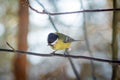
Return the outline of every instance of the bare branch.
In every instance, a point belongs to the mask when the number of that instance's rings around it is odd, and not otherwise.
[[[81,79],[77,70],[71,57],[68,57],[68,59],[70,63],[72,68],[77,80],[81,80]],[[66,49],[65,52],[68,56],[69,54],[68,49]]]
[[[13,50],[14,50],[15,53],[15,50],[7,41],[6,44]]]
[[[83,27],[84,37],[87,49],[91,57],[94,57],[92,53],[92,49],[91,51],[90,46],[88,36],[87,29],[86,22],[85,18],[86,20],[86,15],[87,14],[83,13]],[[93,80],[96,80],[95,72],[95,68],[94,61],[92,60],[90,60],[91,66],[91,72]],[[80,0],[81,4],[81,7],[84,11],[84,8],[82,0]]]
[[[82,10],[78,11],[66,12],[56,12],[58,13],[47,12],[43,10],[44,11],[39,11],[31,6],[28,0],[26,0],[26,5],[30,7],[29,8],[37,13],[41,14],[45,14],[53,16],[54,15],[60,15],[73,14],[77,14],[87,12],[102,12],[115,11],[120,11],[120,8],[118,8],[112,9],[114,8],[108,9],[101,9],[87,10]]]
[[[49,53],[50,54],[43,53],[39,53],[31,52],[20,50],[16,50],[15,49],[15,53],[16,52],[20,54],[25,54],[37,56],[48,57],[56,56],[61,57],[70,57],[76,59],[81,59],[92,60],[102,62],[106,62],[115,64],[119,64],[120,66],[120,61],[118,60],[113,60],[103,59],[90,57],[77,55],[68,55],[64,56],[64,54],[57,53],[53,54]],[[14,50],[8,49],[0,49],[0,51],[7,52],[14,52],[14,51]]]
[[[59,32],[56,26],[55,25],[53,20],[51,16],[48,14],[49,18],[50,21],[52,25],[56,32]],[[36,2],[45,10],[43,11],[48,13],[47,9],[46,9],[42,3],[40,1],[36,0]]]

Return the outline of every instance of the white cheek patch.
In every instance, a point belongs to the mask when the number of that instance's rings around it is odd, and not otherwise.
[[[52,44],[51,42],[51,45],[55,45],[58,40],[57,38]]]

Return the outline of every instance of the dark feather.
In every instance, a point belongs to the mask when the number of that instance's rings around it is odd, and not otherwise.
[[[77,41],[72,38],[64,34],[60,33],[55,33],[57,34],[59,39],[63,39],[63,42],[67,43],[70,42]]]

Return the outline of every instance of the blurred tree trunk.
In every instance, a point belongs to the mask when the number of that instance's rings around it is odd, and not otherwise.
[[[27,41],[28,27],[28,7],[26,6],[24,6],[26,0],[19,0],[19,10],[18,14],[19,18],[18,33],[18,50],[27,50]],[[14,70],[15,80],[27,80],[26,71],[27,66],[27,62],[26,55],[20,54],[16,54],[14,60]]]
[[[114,11],[113,14],[113,21],[112,30],[113,28],[112,35],[112,59],[114,60],[118,60],[118,25],[119,17],[120,17],[118,13],[118,11]],[[118,80],[118,65],[113,65],[112,68],[112,80]],[[118,3],[117,0],[113,0],[113,7],[114,9],[117,8]]]

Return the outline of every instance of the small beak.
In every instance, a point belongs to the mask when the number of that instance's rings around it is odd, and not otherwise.
[[[49,42],[47,46],[50,46]]]
[[[52,46],[49,42],[47,46]]]

